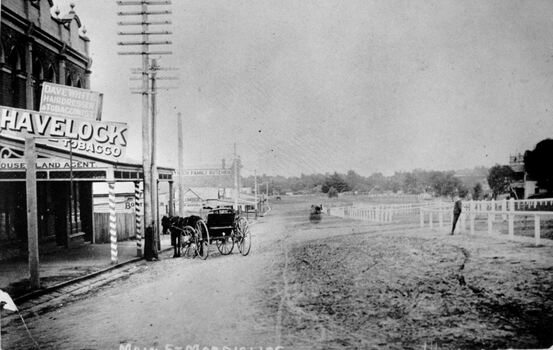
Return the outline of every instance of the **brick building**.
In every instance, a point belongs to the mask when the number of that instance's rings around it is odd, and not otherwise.
[[[25,137],[30,134],[43,140],[36,145],[38,229],[40,243],[52,242],[68,247],[74,238],[95,242],[93,206],[93,182],[133,182],[137,188],[143,177],[142,166],[123,157],[126,144],[124,134],[120,131],[120,158],[115,158],[112,152],[116,147],[109,145],[105,133],[111,128],[127,131],[126,124],[95,119],[84,119],[74,114],[49,114],[43,111],[30,114],[30,110],[39,111],[42,88],[46,82],[64,85],[61,90],[88,91],[91,63],[89,55],[89,40],[86,36],[86,31],[73,6],[65,14],[58,10],[52,0],[1,0],[0,33],[0,247],[0,257],[26,254],[27,230],[25,150]],[[173,169],[158,168],[159,181],[172,183]],[[46,134],[38,132],[38,123],[50,122]],[[52,144],[50,136],[58,133],[63,126],[65,134]],[[99,141],[91,138],[93,128],[100,135],[101,129],[105,140]],[[79,137],[73,128],[80,123]],[[73,146],[73,141],[80,146]]]
[[[49,82],[77,87],[88,88],[91,62],[88,51],[89,40],[86,36],[84,27],[72,6],[68,13],[64,14],[54,8],[53,0],[1,0],[0,49],[0,105],[30,110],[38,110],[43,82]],[[23,243],[26,237],[25,181],[10,181],[10,176],[18,177],[15,172],[0,171],[0,176],[4,181],[0,185],[0,242]],[[66,182],[47,183],[43,182],[37,186],[40,195],[39,208],[39,224],[40,236],[43,240],[55,236],[57,231],[64,233],[57,238],[59,244],[63,243],[69,214],[67,210],[68,195]],[[80,203],[79,197],[86,198],[91,195],[91,185],[75,184],[75,209],[73,215],[74,229],[79,231],[84,230],[90,233],[92,224],[89,216],[83,215],[84,223],[79,214],[81,208],[87,210],[87,203]],[[5,159],[24,155],[16,143],[6,140],[0,143],[0,158]]]
[[[53,0],[3,0],[1,9],[0,72],[0,105],[38,110],[42,85],[43,81],[84,88],[89,88],[89,80],[91,60],[89,56],[88,47],[89,40],[86,36],[86,31],[73,7],[66,15],[61,15],[58,9],[52,12]]]

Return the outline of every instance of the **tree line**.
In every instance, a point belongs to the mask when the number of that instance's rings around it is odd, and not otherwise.
[[[456,194],[464,196],[475,191],[478,196],[482,193],[482,184],[464,182],[456,176],[454,171],[437,171],[415,170],[408,172],[397,172],[390,176],[386,176],[379,172],[374,173],[369,176],[362,176],[352,169],[346,173],[306,174],[290,177],[261,175],[257,180],[260,185],[260,192],[264,192],[269,188],[269,194],[279,194],[290,192],[301,194],[318,193],[326,193],[330,195],[346,192],[369,193],[374,194],[390,192],[396,193],[417,194],[427,193],[438,196],[452,196]],[[243,178],[243,186],[254,186],[254,176]],[[487,169],[480,167],[473,170],[485,176]]]
[[[526,180],[534,180],[540,188],[553,195],[553,168],[551,164],[553,157],[553,139],[546,139],[539,142],[533,150],[527,150],[524,154],[523,162],[525,166],[519,171],[514,171],[510,165],[496,165],[490,168],[480,167],[463,171],[467,176],[456,176],[454,171],[415,170],[408,172],[397,172],[390,176],[385,176],[378,171],[368,176],[363,176],[351,169],[345,174],[336,172],[323,174],[315,174],[290,177],[261,175],[257,182],[262,184],[260,192],[264,192],[268,189],[270,194],[282,194],[288,192],[307,194],[312,193],[326,193],[331,196],[346,192],[369,193],[382,193],[386,192],[416,194],[427,193],[436,196],[451,196],[455,195],[466,196],[470,194],[473,199],[477,200],[489,195],[494,198],[501,194],[509,194],[516,197],[517,193],[513,187],[514,183]],[[254,187],[254,176],[243,178],[243,185]],[[484,187],[485,183],[489,186],[491,194],[485,193]]]

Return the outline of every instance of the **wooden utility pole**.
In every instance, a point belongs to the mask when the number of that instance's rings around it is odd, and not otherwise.
[[[152,187],[151,192],[151,201],[153,209],[152,214],[152,220],[154,228],[154,233],[158,250],[161,249],[159,229],[159,215],[158,192],[158,181],[157,166],[156,145],[156,107],[157,109],[156,100],[157,95],[156,92],[156,83],[157,73],[156,69],[158,68],[156,59],[152,59],[150,68],[151,74],[151,165],[151,170],[150,174]]]
[[[172,14],[171,10],[161,10],[157,11],[151,10],[148,6],[163,6],[172,4],[170,0],[140,0],[138,1],[117,1],[118,6],[140,6],[138,11],[119,11],[117,16],[138,16],[139,20],[117,22],[121,26],[138,26],[141,30],[118,32],[118,35],[139,37],[140,40],[119,42],[120,46],[139,46],[141,51],[119,52],[120,55],[140,55],[142,60],[140,72],[142,76],[142,85],[139,92],[142,96],[142,146],[143,168],[143,199],[144,227],[152,226],[154,233],[154,240],[158,237],[157,220],[157,176],[157,167],[155,167],[155,155],[154,140],[153,121],[150,117],[149,101],[150,97],[149,80],[149,55],[164,55],[171,54],[171,51],[150,51],[150,45],[172,45],[171,41],[163,40],[153,41],[149,39],[151,35],[171,35],[171,31],[163,30],[150,30],[150,25],[170,25],[172,21],[164,20],[154,20],[149,16],[166,15]],[[157,247],[153,243],[151,247]]]
[[[179,216],[184,217],[184,173],[183,175],[184,167],[184,161],[183,156],[184,158],[183,141],[182,116],[182,115],[179,111],[178,116],[178,161],[179,183]]]
[[[37,192],[36,169],[36,145],[34,137],[28,135],[25,139],[25,152],[24,154],[26,166],[26,195],[27,217],[28,252],[28,258],[30,277],[31,288],[36,289],[40,288],[39,266],[38,226]]]
[[[255,212],[256,218],[259,209],[258,196],[258,188],[257,179],[256,170],[254,170],[254,196],[255,208]]]
[[[234,143],[234,185],[235,189],[234,204],[234,209],[238,211],[238,199],[239,195],[238,182],[238,163],[236,147],[236,143]]]

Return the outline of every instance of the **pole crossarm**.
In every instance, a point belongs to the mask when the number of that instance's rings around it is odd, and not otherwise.
[[[140,52],[118,52],[118,55],[171,55],[172,53],[172,51],[144,51]]]
[[[179,80],[179,78],[177,77],[156,77],[156,80]],[[132,77],[128,80],[135,81],[139,81],[143,78],[139,77]]]
[[[121,11],[117,12],[118,17],[119,16],[129,16],[148,15],[165,15],[172,14],[172,10],[163,10],[159,11],[130,11],[124,12],[126,11]]]
[[[117,1],[117,5],[126,6],[150,5],[170,5],[173,3],[169,0],[163,1],[165,0],[153,1],[149,0],[149,1],[144,0],[142,1]]]
[[[175,71],[179,70],[179,68],[171,67],[158,67],[154,69],[157,71]],[[139,68],[132,68],[131,71],[132,74],[143,74],[144,72]],[[153,70],[151,69],[147,71],[150,72]]]
[[[139,45],[137,46],[148,45],[170,45],[173,43],[170,41],[131,41],[127,42],[118,42],[117,45],[124,46]]]
[[[160,30],[162,31],[147,31],[123,32],[119,32],[116,34],[121,35],[168,35],[173,34],[173,32],[165,30]]]
[[[164,20],[166,21],[120,21],[116,24],[124,26],[129,26],[134,25],[132,26],[139,25],[169,25],[173,23],[170,21]]]

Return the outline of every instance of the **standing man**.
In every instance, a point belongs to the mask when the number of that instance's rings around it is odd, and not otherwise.
[[[460,197],[456,195],[454,199],[453,218],[453,222],[452,226],[451,235],[454,235],[456,224],[461,214],[462,210],[462,202]]]

